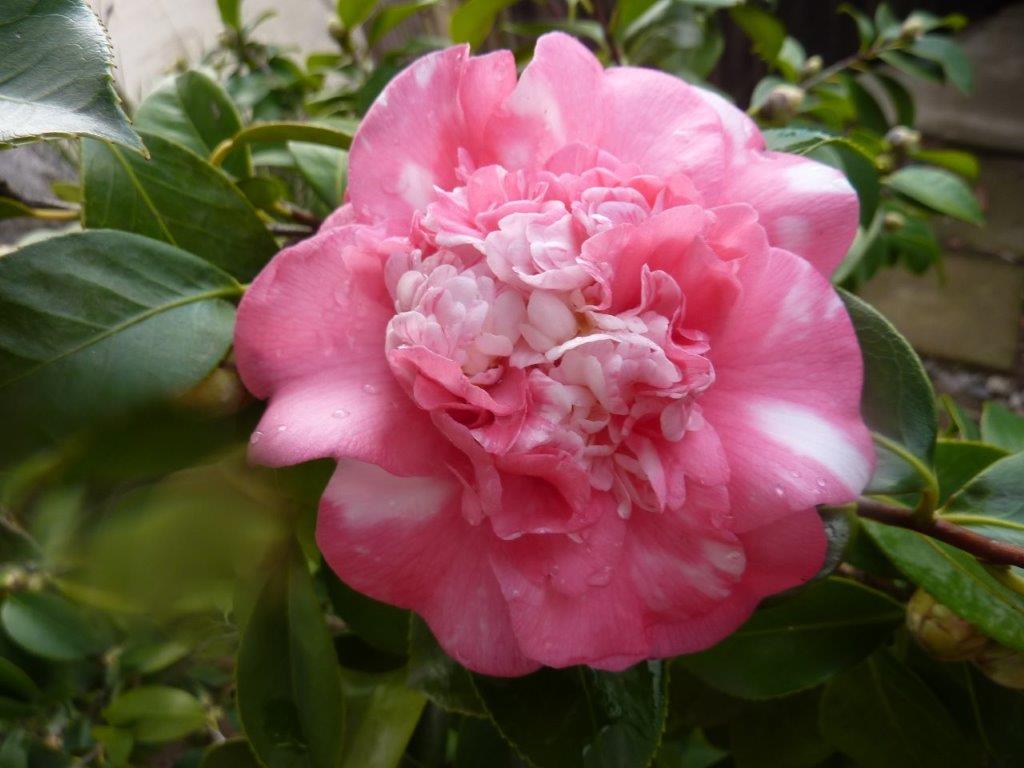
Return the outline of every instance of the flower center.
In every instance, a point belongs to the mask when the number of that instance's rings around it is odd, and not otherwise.
[[[409,248],[391,255],[385,274],[396,312],[387,329],[386,346],[392,366],[421,408],[446,414],[465,427],[487,454],[506,456],[539,455],[575,463],[595,490],[613,492],[621,516],[628,517],[635,506],[657,512],[673,505],[673,483],[659,446],[680,441],[685,433],[703,424],[696,398],[714,382],[706,336],[683,326],[683,294],[671,275],[637,265],[640,290],[633,306],[617,307],[600,265],[591,253],[593,241],[619,227],[631,227],[677,202],[678,191],[604,158],[607,165],[575,172],[547,170],[531,178],[493,166],[463,172],[464,185],[438,195],[415,222]]]

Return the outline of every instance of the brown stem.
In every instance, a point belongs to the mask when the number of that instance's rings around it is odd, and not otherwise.
[[[989,564],[1024,567],[1024,548],[983,536],[969,529],[939,518],[923,521],[917,518],[913,510],[885,505],[874,500],[861,498],[857,503],[857,513],[861,516],[884,524],[913,530],[952,545],[973,555]]]
[[[899,585],[890,580],[875,575],[843,561],[836,569],[836,573],[849,579],[861,583],[878,591],[888,594],[897,600],[902,602],[908,599],[913,590]]]

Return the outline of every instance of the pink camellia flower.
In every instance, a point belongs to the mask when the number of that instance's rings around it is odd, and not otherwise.
[[[519,80],[511,52],[472,57],[460,46],[423,57],[393,80],[367,114],[351,147],[348,200],[318,235],[279,254],[253,283],[240,306],[236,340],[238,365],[247,388],[270,403],[251,443],[251,458],[274,467],[329,456],[339,463],[321,502],[317,538],[328,563],[346,583],[370,596],[420,613],[448,653],[474,671],[507,676],[580,663],[608,670],[707,648],[738,627],[763,597],[809,580],[822,564],[826,541],[815,504],[848,502],[871,475],[874,451],[859,412],[861,358],[851,322],[826,277],[843,257],[857,226],[857,198],[839,171],[802,158],[768,151],[754,124],[720,97],[658,72],[625,67],[605,70],[583,46],[562,34],[542,37]]]

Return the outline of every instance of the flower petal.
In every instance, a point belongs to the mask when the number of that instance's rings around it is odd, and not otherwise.
[[[317,525],[317,543],[331,568],[351,587],[381,601],[414,610],[425,619],[446,652],[473,671],[500,676],[523,675],[539,667],[520,652],[510,624],[508,609],[488,562],[488,534],[484,526],[471,527],[459,513],[461,487],[455,480],[423,477],[396,477],[373,465],[355,462],[342,462],[322,498]]]
[[[724,325],[712,334],[710,355],[718,377],[700,401],[704,416],[715,428],[728,456],[731,470],[730,491],[738,531],[750,530],[791,512],[825,503],[843,503],[855,497],[867,483],[873,467],[874,453],[870,437],[860,415],[862,364],[858,342],[842,302],[827,281],[808,262],[777,248],[764,257],[749,257],[729,263],[739,265],[740,297]]]

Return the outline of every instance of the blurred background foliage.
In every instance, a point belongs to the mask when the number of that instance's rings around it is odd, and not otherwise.
[[[98,79],[96,104],[108,110],[86,127],[69,117],[43,130],[0,132],[0,144],[63,135],[58,145],[80,172],[53,184],[54,201],[29,200],[0,185],[0,216],[39,224],[0,264],[0,698],[0,768],[46,768],[76,765],[247,768],[605,766],[784,768],[863,766],[1015,766],[1024,764],[1024,602],[1019,569],[987,565],[953,547],[840,510],[824,511],[832,545],[827,573],[804,590],[771,600],[737,634],[709,652],[610,674],[580,668],[503,681],[472,675],[444,655],[421,620],[350,591],[323,565],[313,540],[316,503],[332,467],[325,461],[279,471],[250,467],[244,453],[261,410],[238,382],[230,352],[234,305],[247,282],[280,246],[309,235],[344,196],[347,146],[358,121],[390,78],[417,55],[461,41],[480,51],[507,46],[525,64],[538,34],[559,29],[581,38],[606,62],[648,66],[734,95],[763,128],[772,148],[811,156],[842,169],[861,197],[861,227],[835,282],[855,292],[885,267],[921,272],[943,268],[934,223],[946,216],[981,226],[976,160],[962,149],[930,145],[915,128],[914,81],[927,80],[969,91],[971,67],[951,35],[967,23],[962,15],[856,3],[808,9],[808,18],[842,14],[836,46],[822,52],[806,49],[775,3],[732,0],[379,2],[339,0],[327,21],[335,48],[303,56],[274,44],[240,0],[216,0],[223,27],[219,44],[128,108],[141,144]],[[889,504],[919,507],[1008,543],[1024,545],[1024,419],[997,403],[972,416],[951,399],[937,400],[914,352],[883,317],[848,295],[870,376],[864,406],[884,458],[870,491]],[[23,34],[54,42],[51,71],[74,70],[66,45],[103,52],[99,28],[61,26],[81,0],[44,0],[36,17],[18,0],[17,18],[0,13],[0,75]],[[110,331],[100,342],[61,322],[66,301]],[[158,282],[186,270],[206,291],[192,295],[176,284],[140,294],[137,270]],[[22,98],[40,98],[47,84],[3,81]],[[108,299],[111,291],[149,309],[145,319]]]

